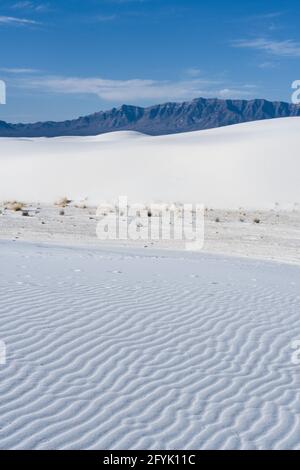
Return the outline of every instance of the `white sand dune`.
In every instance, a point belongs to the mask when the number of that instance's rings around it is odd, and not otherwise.
[[[264,449],[300,449],[300,420],[299,367],[292,364],[290,342],[300,337],[300,304],[299,291],[300,267],[195,254],[145,253],[123,249],[114,251],[51,247],[47,245],[0,242],[0,313],[0,339],[7,344],[7,364],[0,366],[0,449]]]
[[[131,202],[165,201],[198,202],[212,207],[225,208],[237,208],[241,206],[251,208],[271,208],[278,202],[284,208],[291,208],[300,201],[299,179],[300,169],[299,145],[300,141],[300,118],[287,118],[274,120],[248,123],[212,130],[158,137],[151,137],[132,132],[119,132],[93,137],[77,137],[26,139],[0,138],[0,200],[14,199],[52,203],[59,197],[66,196],[76,200],[88,198],[91,203],[97,203],[103,200],[115,200],[121,195],[127,195]]]

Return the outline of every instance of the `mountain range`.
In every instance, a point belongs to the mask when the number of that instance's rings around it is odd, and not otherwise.
[[[57,122],[50,121],[25,124],[11,124],[0,120],[0,137],[48,137],[77,135],[82,136],[96,135],[114,131],[127,130],[132,130],[151,135],[162,135],[200,130],[221,127],[246,122],[286,117],[300,116],[300,106],[283,102],[272,102],[262,99],[248,100],[226,100],[198,98],[191,101],[180,103],[172,102],[146,107],[126,105],[106,111],[102,111],[76,119]]]

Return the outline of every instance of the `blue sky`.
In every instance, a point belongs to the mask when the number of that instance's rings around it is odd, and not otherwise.
[[[22,0],[0,0],[0,38],[1,42],[0,77],[7,85],[7,105],[0,107],[0,119],[13,122],[30,122],[40,120],[55,120],[71,118],[119,105],[123,103],[145,105],[169,101],[181,101],[201,96],[227,98],[261,98],[290,101],[292,81],[300,78],[300,56],[299,3],[294,0],[287,2],[276,0],[266,2],[255,0],[241,2],[221,0],[210,1],[192,0]]]

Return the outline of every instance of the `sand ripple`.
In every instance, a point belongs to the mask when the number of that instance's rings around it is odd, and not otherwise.
[[[300,337],[300,267],[203,255],[149,254],[116,251],[95,251],[0,242],[0,338],[7,344],[7,364],[0,367],[0,449],[230,449],[300,449],[300,367],[291,363],[291,341]]]

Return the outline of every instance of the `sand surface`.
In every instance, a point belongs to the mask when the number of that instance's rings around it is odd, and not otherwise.
[[[300,264],[300,211],[282,211],[278,209],[270,211],[253,211],[241,209],[237,211],[211,210],[205,211],[204,238],[203,252],[239,256],[291,263]],[[104,242],[97,239],[96,228],[101,217],[97,216],[97,207],[79,208],[72,204],[63,209],[64,215],[60,215],[61,207],[33,203],[24,206],[24,210],[29,210],[29,217],[23,217],[22,213],[4,209],[0,202],[0,239],[20,241],[34,241],[58,244],[77,245],[86,245],[97,248],[105,246],[118,247],[138,247],[148,250],[152,248],[159,248],[175,250],[184,250],[185,246],[183,242],[176,240],[157,241],[153,240],[144,241],[118,240]],[[254,222],[259,220],[259,224]]]
[[[300,368],[291,361],[291,341],[300,338],[300,267],[209,255],[123,249],[83,249],[0,241],[0,309],[1,313],[0,338],[7,344],[7,364],[0,366],[0,449],[300,449]]]

